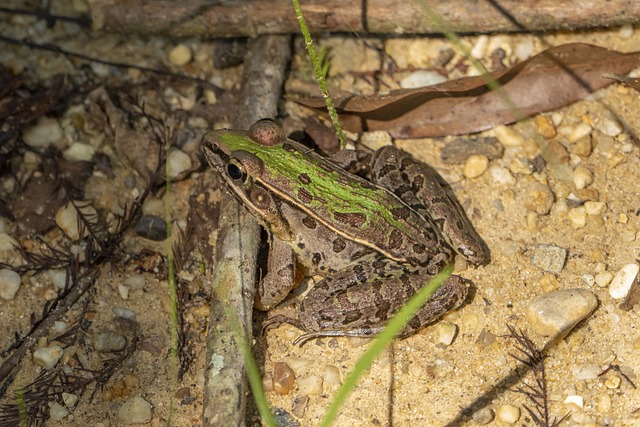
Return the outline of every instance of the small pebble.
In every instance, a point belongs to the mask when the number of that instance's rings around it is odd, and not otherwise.
[[[143,288],[146,283],[145,275],[141,274],[131,274],[131,275],[125,278],[124,280],[124,284],[132,290],[138,290]]]
[[[615,137],[622,133],[623,129],[620,123],[616,120],[612,118],[605,118],[596,124],[596,127],[599,131],[608,136]]]
[[[66,160],[73,161],[91,161],[95,153],[95,148],[90,145],[82,143],[75,142],[68,148],[63,152],[63,156]]]
[[[609,286],[609,294],[614,299],[624,299],[628,294],[640,270],[640,265],[633,262],[622,267],[614,277]]]
[[[48,146],[52,143],[58,141],[63,135],[63,131],[60,125],[56,119],[46,117],[42,116],[38,121],[36,125],[28,128],[23,134],[23,141],[29,146],[33,148],[43,148]]]
[[[77,394],[76,394],[64,392],[62,394],[62,398],[64,403],[67,408],[73,408],[77,402],[79,398]]]
[[[517,43],[514,49],[514,55],[521,61],[528,59],[532,55],[535,48],[534,42],[532,38],[527,38]]]
[[[275,425],[282,427],[300,427],[300,423],[287,411],[281,408],[276,408],[273,410],[275,421]]]
[[[324,384],[329,385],[338,386],[341,384],[340,373],[339,369],[333,365],[325,365]]]
[[[360,142],[367,147],[375,151],[382,147],[387,146],[392,144],[392,139],[389,133],[385,131],[373,131],[369,132],[364,132],[360,138]]]
[[[316,395],[316,396],[322,394],[323,390],[323,381],[322,377],[315,375],[311,375],[301,378],[299,378],[297,382],[298,386],[298,392],[303,395],[311,396]]]
[[[303,418],[307,408],[310,400],[308,396],[299,396],[294,399],[292,407],[292,412],[295,416],[299,418]]]
[[[69,238],[73,240],[77,240],[81,237],[78,225],[79,218],[78,217],[78,212],[75,205],[70,202],[68,202],[57,210],[55,217],[56,223]],[[87,205],[82,202],[78,202],[78,208],[87,219],[97,218],[97,211],[91,205]],[[88,235],[88,230],[84,229],[83,235]]]
[[[581,190],[588,186],[593,182],[593,178],[592,174],[590,170],[582,166],[577,166],[573,173],[573,181],[576,189]]]
[[[471,155],[465,163],[463,172],[465,176],[470,179],[475,178],[483,174],[487,169],[489,164],[489,160],[486,156],[482,155]]]
[[[58,403],[54,401],[48,403],[49,407],[49,415],[51,420],[55,421],[59,421],[63,419],[70,414],[69,413],[68,409]]]
[[[0,298],[7,300],[13,300],[15,297],[20,287],[21,283],[21,279],[20,275],[16,272],[12,270],[6,269],[2,269],[0,272]]]
[[[515,179],[509,170],[503,167],[499,166],[494,166],[489,169],[489,172],[494,182],[503,185],[512,185],[515,183]]]
[[[440,157],[444,163],[453,164],[461,164],[465,162],[470,155],[483,155],[490,159],[498,159],[502,157],[504,153],[504,146],[500,144],[497,138],[493,137],[485,137],[481,138],[457,138],[447,143],[442,149],[440,153]]]
[[[167,165],[169,177],[172,179],[176,179],[191,169],[192,165],[191,158],[184,152],[178,149],[174,149],[168,154],[167,159]]]
[[[589,364],[585,365],[577,365],[572,368],[572,375],[574,379],[578,381],[583,380],[589,380],[596,379],[602,371],[598,365],[594,364]]]
[[[543,244],[535,247],[531,256],[531,260],[534,265],[549,273],[560,273],[564,267],[567,255],[567,249],[553,245]]]
[[[33,356],[34,363],[46,369],[53,369],[62,357],[64,353],[64,349],[59,346],[49,346],[47,347],[40,348],[34,351]]]
[[[592,293],[585,289],[566,289],[540,295],[532,299],[527,306],[526,311],[526,316],[533,330],[537,333],[544,336],[551,336],[566,335],[577,324],[591,314],[597,305],[597,299]]]
[[[155,241],[160,241],[167,238],[167,233],[166,222],[161,218],[151,215],[146,215],[141,217],[135,227],[135,230],[138,235],[147,239]]]
[[[66,277],[67,275],[65,270],[59,269],[55,269],[53,270],[48,270],[47,274],[52,283],[56,289],[64,289],[66,282]]]
[[[118,417],[125,425],[138,424],[145,424],[150,422],[152,417],[152,409],[150,403],[140,396],[134,396],[123,403],[118,412]]]
[[[621,379],[619,376],[615,375],[610,375],[605,381],[605,386],[609,389],[617,389],[619,388],[621,383]]]
[[[129,288],[126,286],[122,284],[121,284],[119,285],[118,286],[118,292],[122,299],[127,300],[129,297]]]
[[[567,135],[567,139],[572,143],[586,136],[590,135],[592,131],[592,127],[588,123],[582,122],[574,127],[572,131]]]
[[[604,211],[607,205],[603,202],[595,201],[588,201],[584,203],[585,213],[588,215],[601,215]]]
[[[608,271],[604,271],[596,274],[594,279],[597,286],[601,287],[605,287],[609,285],[613,278],[613,274]]]
[[[18,246],[18,242],[14,238],[7,234],[3,232],[0,232],[0,252],[3,251],[8,251],[12,250]]]
[[[94,337],[93,343],[95,351],[106,352],[110,352],[119,351],[125,348],[127,344],[127,339],[124,335],[114,332],[110,331],[106,331],[99,334]]]
[[[401,88],[406,89],[410,89],[419,88],[436,84],[441,83],[447,81],[446,77],[435,71],[427,70],[419,70],[411,73],[406,76],[400,80],[399,84]]]
[[[520,409],[513,405],[508,404],[499,406],[496,412],[497,419],[503,422],[510,424],[515,424],[519,420],[520,414]]]
[[[608,413],[611,409],[612,403],[611,399],[609,395],[605,393],[600,393],[602,394],[599,394],[596,400],[596,408],[599,413]]]
[[[582,396],[576,395],[570,395],[565,398],[565,399],[563,403],[568,404],[572,404],[580,408],[584,408],[584,400]]]
[[[593,275],[589,274],[584,274],[581,278],[584,284],[590,287],[594,285],[595,283],[595,278]]]
[[[555,200],[554,195],[548,185],[540,184],[536,184],[534,188],[527,194],[527,197],[524,203],[525,208],[540,215],[545,215],[549,213]]]
[[[445,346],[449,346],[453,341],[457,333],[457,326],[452,323],[444,321],[436,323],[434,332],[436,337],[437,343]]]
[[[552,164],[564,164],[568,162],[569,158],[569,154],[566,147],[561,143],[554,139],[548,142],[542,149],[542,155],[544,159],[548,162]]]
[[[132,320],[136,318],[136,313],[132,310],[125,308],[116,306],[112,308],[112,313],[116,316],[121,318],[128,319]]]
[[[179,44],[172,49],[169,54],[169,60],[171,64],[178,66],[183,66],[189,63],[192,59],[192,51],[187,45],[183,44]]]
[[[568,211],[567,216],[571,223],[572,223],[573,227],[577,229],[585,226],[586,224],[587,217],[584,206],[580,206],[582,207],[573,208]]]
[[[499,125],[493,129],[494,134],[502,144],[506,147],[514,147],[521,146],[524,142],[524,137],[518,132],[509,127],[503,125]]]
[[[284,395],[288,394],[292,389],[295,385],[296,378],[295,374],[293,370],[290,366],[285,363],[281,362],[276,362],[273,367],[272,384],[273,389],[277,394]]]
[[[618,36],[622,39],[627,39],[631,37],[633,35],[634,29],[632,24],[625,24],[620,27],[620,28],[618,32]]]
[[[571,154],[583,157],[587,157],[591,154],[592,150],[592,144],[590,135],[585,137],[581,138],[571,145],[570,150]]]
[[[535,123],[536,129],[540,135],[547,139],[551,139],[557,135],[556,129],[550,117],[543,115],[538,115],[535,119]]]
[[[473,413],[472,418],[473,422],[478,425],[486,425],[490,423],[494,420],[495,415],[493,410],[489,408],[485,407]]]

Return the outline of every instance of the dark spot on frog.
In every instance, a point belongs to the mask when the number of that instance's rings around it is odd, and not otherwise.
[[[317,222],[312,218],[308,216],[306,216],[302,221],[303,225],[310,229],[315,229],[317,226]]]
[[[412,182],[412,187],[414,191],[420,191],[422,188],[424,184],[424,176],[422,175],[419,175],[415,176]]]
[[[305,248],[305,244],[302,242],[300,242],[297,244],[298,248],[303,249]]]
[[[388,245],[389,249],[394,249],[399,248],[401,247],[403,240],[403,235],[398,230],[394,229],[393,228],[389,234]]]
[[[403,195],[409,193],[413,194],[413,192],[409,186],[404,184],[398,186],[393,189],[393,192],[397,195],[401,197]]]
[[[417,164],[417,162],[410,157],[406,156],[404,156],[401,160],[399,165],[399,169],[402,170],[406,169],[412,166],[413,165]]]
[[[318,265],[320,262],[322,258],[320,253],[314,253],[311,260],[313,265]]]
[[[333,242],[333,252],[335,253],[339,253],[343,251],[346,247],[346,243],[343,239],[338,237],[339,238],[334,239]]]
[[[385,319],[389,317],[390,310],[391,306],[390,302],[384,298],[381,294],[377,293],[376,296],[376,305],[377,309],[375,314],[376,318],[381,319]]]
[[[354,265],[353,267],[353,271],[356,273],[362,273],[364,270],[364,266],[362,265]]]
[[[301,202],[307,204],[311,203],[313,201],[313,197],[307,190],[303,188],[299,188],[298,191],[298,197]]]
[[[410,213],[408,208],[404,206],[400,207],[392,208],[391,210],[394,220],[403,220],[409,217]]]
[[[386,164],[378,170],[377,176],[380,177],[384,177],[388,174],[392,172],[397,171],[397,168],[392,165],[388,164]]]
[[[341,223],[349,225],[355,228],[359,228],[367,221],[367,217],[364,213],[352,212],[342,212],[334,211],[333,214],[334,220]]]
[[[426,249],[424,245],[422,244],[414,244],[413,247],[413,252],[420,254],[424,253],[425,249]]]
[[[345,313],[345,317],[342,321],[341,323],[348,326],[360,319],[362,318],[362,314],[360,310],[352,310]]]
[[[311,180],[308,174],[304,173],[302,173],[298,175],[298,180],[302,183],[306,185],[310,184],[311,182]]]
[[[282,147],[285,151],[289,152],[293,152],[292,153],[297,151],[295,147],[289,143],[284,143]]]

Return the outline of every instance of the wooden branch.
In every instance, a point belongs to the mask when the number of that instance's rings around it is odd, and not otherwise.
[[[211,3],[201,0],[189,0],[177,2],[172,0],[93,0],[90,5],[94,29],[124,32],[159,33],[176,36],[205,36],[230,37],[299,32],[290,0],[240,0]],[[472,33],[555,30],[615,26],[640,21],[640,3],[636,0],[532,0],[423,0],[424,4],[441,17],[451,30],[460,33]],[[437,34],[441,32],[423,12],[417,2],[402,0],[369,0],[365,2],[342,0],[308,0],[302,2],[302,9],[309,26],[315,32],[346,32],[392,34]]]
[[[256,257],[260,239],[259,227],[253,218],[228,194],[221,199],[219,226],[212,279],[213,294],[207,346],[203,427],[245,425],[245,413],[248,391],[243,354],[234,325],[241,322],[242,331],[251,342],[252,307],[255,293]],[[235,118],[233,122],[236,129],[247,129],[254,122],[262,118],[275,118],[287,67],[290,59],[290,40],[288,36],[263,36],[250,42],[244,64],[244,80]]]

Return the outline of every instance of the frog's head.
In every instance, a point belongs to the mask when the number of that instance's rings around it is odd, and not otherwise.
[[[282,217],[273,193],[261,180],[265,167],[265,161],[269,161],[270,157],[266,153],[277,149],[275,139],[277,135],[273,126],[282,131],[275,123],[260,121],[253,125],[248,132],[223,129],[207,132],[203,137],[203,149],[207,160],[216,174],[219,183],[235,196],[238,201],[242,205],[272,233],[283,240],[292,240],[286,220]],[[251,135],[263,142],[258,142],[251,138]]]

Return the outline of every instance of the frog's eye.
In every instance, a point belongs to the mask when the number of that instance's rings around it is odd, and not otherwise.
[[[232,180],[237,182],[244,183],[247,181],[248,176],[244,167],[241,163],[234,159],[231,159],[227,165],[227,172],[229,176]]]

